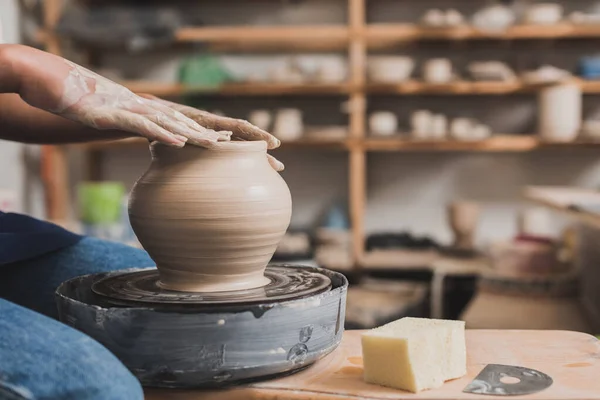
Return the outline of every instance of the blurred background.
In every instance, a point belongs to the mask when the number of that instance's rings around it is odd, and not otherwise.
[[[272,153],[287,165],[283,175],[292,192],[294,208],[291,226],[273,261],[317,265],[344,272],[351,280],[346,325],[365,329],[406,315],[464,319],[471,328],[568,329],[600,333],[600,276],[596,240],[600,217],[600,79],[600,1],[374,0],[151,0],[3,0],[0,4],[1,40],[6,43],[25,43],[74,60],[138,92],[149,93],[217,113],[248,120],[276,135],[284,144]],[[138,245],[126,219],[127,192],[149,164],[148,144],[143,139],[57,147],[0,143],[0,208],[44,218],[85,234]]]

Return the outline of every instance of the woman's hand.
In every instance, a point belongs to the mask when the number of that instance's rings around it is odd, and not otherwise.
[[[231,132],[233,140],[239,140],[250,141],[263,140],[267,142],[268,149],[273,149],[279,147],[281,143],[275,136],[255,126],[244,120],[225,117],[217,115],[191,107],[163,100],[151,95],[145,94],[141,94],[142,97],[155,100],[179,112],[193,120],[202,126],[217,131],[226,131]],[[277,171],[283,171],[284,165],[271,155],[267,155],[270,165]]]
[[[230,140],[231,131],[218,131],[205,127],[173,108],[156,99],[151,99],[138,96],[126,88],[87,69],[62,58],[30,47],[17,45],[6,45],[2,50],[6,55],[2,58],[9,61],[1,67],[12,68],[12,75],[18,80],[16,91],[24,101],[33,106],[101,130],[118,130],[141,136],[170,145],[181,147],[187,142],[204,147],[209,147],[216,142]]]

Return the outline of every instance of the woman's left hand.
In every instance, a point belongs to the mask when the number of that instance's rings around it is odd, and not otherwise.
[[[216,131],[227,131],[232,132],[231,139],[236,140],[250,141],[263,140],[267,143],[267,149],[274,149],[280,146],[281,142],[273,135],[253,125],[247,121],[241,119],[237,119],[221,116],[205,111],[188,106],[167,101],[148,94],[141,94],[140,96],[158,101],[176,111],[177,111],[196,122],[202,127]],[[270,165],[277,171],[282,171],[285,165],[271,155],[267,155]]]

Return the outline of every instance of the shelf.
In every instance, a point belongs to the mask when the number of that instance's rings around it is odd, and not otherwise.
[[[172,83],[159,83],[147,81],[123,81],[122,84],[134,92],[152,94],[158,96],[171,97],[187,95],[200,94],[216,96],[274,96],[297,95],[341,95],[350,93],[350,85],[346,83],[334,84],[308,83],[295,84],[275,83],[229,83],[216,87],[188,86],[182,84]]]
[[[523,194],[526,199],[564,214],[574,217],[579,220],[592,226],[600,227],[600,192],[589,189],[570,187],[541,187],[531,186],[524,189]],[[586,206],[592,210],[585,210]]]
[[[208,43],[216,49],[241,51],[248,50],[271,50],[294,51],[302,50],[307,51],[322,51],[345,50],[349,42],[349,29],[345,26],[338,26],[319,25],[315,26],[273,26],[267,27],[255,26],[233,27],[190,27],[179,29],[175,36],[177,41],[182,43],[191,42],[203,42]]]
[[[495,82],[491,81],[485,82],[479,82],[459,81],[443,84],[434,84],[415,80],[411,80],[397,84],[391,84],[369,83],[366,89],[368,93],[377,94],[388,94],[415,95],[422,94],[445,95],[472,95],[495,94],[499,95],[504,94],[516,93],[534,90],[534,87],[522,83],[518,81],[512,82]]]
[[[431,95],[501,95],[519,93],[534,93],[545,87],[553,85],[555,83],[541,84],[529,84],[518,80],[510,82],[480,81],[456,81],[451,83],[439,84],[435,84],[414,80],[404,82],[396,84],[369,83],[366,88],[368,93],[377,94],[389,94],[412,95],[428,94]],[[600,80],[596,81],[590,81],[577,78],[573,78],[570,82],[578,83],[581,87],[583,94],[600,94]]]
[[[568,148],[600,148],[600,143],[579,142],[559,143],[544,142],[533,135],[503,135],[497,134],[490,138],[479,141],[458,141],[452,140],[430,141],[419,141],[410,139],[398,138],[370,138],[365,141],[364,145],[367,151],[376,152],[393,151],[397,152],[424,151],[444,151],[448,152],[455,151],[482,152],[524,152],[542,149],[559,148],[563,149]]]
[[[451,140],[421,141],[398,137],[393,138],[339,139],[322,139],[306,138],[295,141],[282,142],[281,147],[273,151],[293,149],[310,149],[347,150],[353,148],[363,149],[370,152],[452,152],[456,151],[469,152],[523,152],[546,149],[600,149],[600,142],[574,142],[562,143],[541,141],[534,135],[505,135],[497,134],[491,138],[479,141],[461,141]],[[141,138],[130,138],[114,141],[103,141],[72,145],[75,148],[98,151],[123,148],[148,146],[148,140]]]
[[[352,90],[352,86],[348,83],[333,84],[311,83],[288,84],[282,83],[230,83],[217,87],[188,86],[175,83],[161,83],[146,81],[124,81],[120,83],[137,93],[145,93],[163,97],[172,97],[199,94],[215,96],[273,96],[348,95]],[[501,95],[517,93],[534,93],[545,85],[535,85],[523,83],[519,81],[509,82],[496,82],[490,81],[484,82],[460,81],[444,84],[433,84],[415,80],[394,84],[368,83],[365,88],[369,94],[412,95]],[[587,81],[575,79],[581,86],[584,94],[600,94],[600,81]]]
[[[414,24],[371,24],[366,28],[367,41],[370,48],[384,48],[399,42],[423,40],[510,40],[545,39],[590,38],[600,38],[600,25],[579,26],[567,23],[546,26],[538,25],[519,25],[509,28],[505,31],[497,33],[484,32],[470,26],[465,26],[453,28],[432,28],[424,27]]]

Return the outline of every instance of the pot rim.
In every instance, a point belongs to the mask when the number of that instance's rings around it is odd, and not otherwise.
[[[225,141],[214,143],[212,148],[208,148],[188,143],[181,148],[178,148],[154,141],[150,143],[150,150],[153,151],[157,150],[162,151],[191,151],[200,150],[217,151],[221,152],[226,151],[262,152],[267,152],[267,142],[263,140],[249,141],[237,141],[233,140],[231,141]]]

